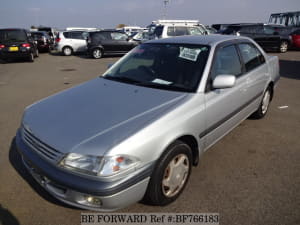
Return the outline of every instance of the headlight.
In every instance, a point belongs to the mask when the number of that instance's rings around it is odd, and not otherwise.
[[[83,155],[75,153],[69,153],[60,163],[60,165],[68,169],[76,171],[82,173],[98,176],[109,176],[131,168],[137,164],[138,159],[134,158],[135,157],[120,155],[107,157],[103,157],[88,155]]]
[[[93,156],[89,155],[83,155],[75,153],[70,153],[61,161],[60,165],[68,169],[74,170],[80,172],[89,174],[96,175],[99,173],[101,166],[102,157]]]

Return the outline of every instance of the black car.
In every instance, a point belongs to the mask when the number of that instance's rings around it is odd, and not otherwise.
[[[88,54],[94,58],[97,59],[101,58],[104,54],[124,54],[131,50],[133,48],[138,45],[138,43],[134,41],[130,40],[130,39],[127,34],[124,33],[119,31],[111,30],[100,30],[102,31],[90,32],[89,31],[89,35],[87,39]]]
[[[34,57],[38,57],[39,52],[38,51],[36,44],[30,34],[24,29],[0,29],[0,58],[5,61],[10,60],[8,59],[22,58],[26,59],[31,62],[35,61],[34,60]]]
[[[36,41],[38,50],[41,52],[43,51],[46,52],[50,51],[53,47],[53,41],[51,37],[44,31],[34,31],[36,32],[31,32],[31,34],[32,38]]]
[[[222,34],[236,35],[240,35],[249,37],[255,40],[260,46],[266,50],[276,50],[282,53],[286,52],[291,44],[291,37],[288,33],[284,32],[280,32],[278,28],[271,25],[261,24],[236,24],[232,25],[229,25],[226,29],[222,31]]]

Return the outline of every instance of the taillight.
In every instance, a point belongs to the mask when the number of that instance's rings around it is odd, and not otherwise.
[[[0,44],[0,49],[1,49],[5,48],[5,45]]]
[[[23,47],[29,48],[30,46],[30,44],[29,43],[26,43],[22,44],[22,48]]]
[[[56,37],[55,42],[59,43],[57,42],[60,42],[61,38],[57,38]]]

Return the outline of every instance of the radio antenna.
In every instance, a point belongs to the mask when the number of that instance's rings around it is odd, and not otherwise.
[[[170,0],[163,0],[164,8],[163,15],[163,19],[166,19],[167,17],[167,6],[170,2]]]

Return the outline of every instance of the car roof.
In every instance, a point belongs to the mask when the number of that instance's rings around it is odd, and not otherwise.
[[[170,38],[160,39],[148,41],[147,43],[168,44],[166,43],[173,44],[185,44],[210,45],[212,46],[217,44],[220,42],[228,41],[233,40],[244,40],[249,41],[250,39],[246,37],[237,36],[233,35],[225,35],[211,34],[209,35],[202,35],[188,36],[190,35],[185,36],[181,36]]]

